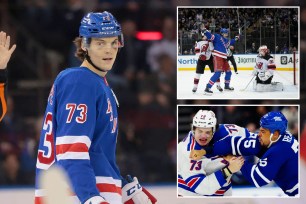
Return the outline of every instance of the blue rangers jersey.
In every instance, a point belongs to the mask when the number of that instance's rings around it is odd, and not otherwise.
[[[230,178],[225,179],[221,169],[228,165],[227,161],[226,161],[221,158],[211,157],[213,158],[203,157],[198,160],[194,160],[189,158],[191,151],[195,149],[201,149],[201,146],[197,143],[195,139],[192,131],[190,131],[187,137],[178,144],[178,194],[182,196],[216,196],[231,195],[232,190],[231,186]]]
[[[235,41],[235,39],[231,39],[231,40],[228,39],[223,37],[222,35],[218,34],[212,34],[208,31],[207,30],[204,34],[207,36],[208,40],[212,41],[214,46],[214,49],[212,53],[215,57],[216,56],[226,59],[228,55],[227,52],[227,50],[230,45],[234,45]]]
[[[90,198],[94,196],[103,196],[108,202],[116,204],[122,203],[121,192],[121,178],[119,170],[117,166],[115,154],[118,129],[118,119],[116,99],[105,78],[98,75],[84,67],[77,67],[64,70],[58,76],[55,81],[50,93],[44,119],[39,145],[37,161],[35,193],[35,204],[41,204],[41,199],[44,194],[38,183],[37,179],[41,171],[47,170],[52,165],[56,163],[65,169],[70,179],[76,203],[83,203]]]
[[[247,178],[247,180],[255,186],[258,187],[264,186],[274,180],[277,185],[289,196],[294,196],[298,194],[299,185],[298,176],[298,151],[299,145],[296,139],[288,132],[286,134],[281,136],[281,137],[277,142],[272,144],[262,156],[257,164],[254,164],[246,161],[241,169],[242,174]]]

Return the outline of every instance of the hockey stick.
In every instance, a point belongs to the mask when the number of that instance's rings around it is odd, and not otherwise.
[[[249,85],[253,80],[255,77],[254,75],[252,78],[248,83],[244,89],[240,89],[240,91],[245,91]]]

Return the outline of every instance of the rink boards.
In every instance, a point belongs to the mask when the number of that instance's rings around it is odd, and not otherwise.
[[[276,65],[278,71],[293,71],[294,65],[294,58],[293,54],[274,54],[276,55],[271,55],[274,57]],[[235,54],[234,57],[237,64],[239,70],[253,70],[255,63],[257,55],[255,54]],[[178,71],[194,71],[196,66],[198,57],[195,55],[179,55],[177,59],[177,65]],[[299,57],[297,54],[295,58],[295,62],[297,69],[299,66]],[[229,61],[230,65],[232,64]],[[205,68],[208,70],[208,67]]]

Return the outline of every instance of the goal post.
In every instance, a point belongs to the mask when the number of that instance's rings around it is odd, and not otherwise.
[[[293,54],[293,79],[294,85],[298,85],[299,83],[299,62],[300,64],[299,59],[299,53],[298,51],[294,51]]]

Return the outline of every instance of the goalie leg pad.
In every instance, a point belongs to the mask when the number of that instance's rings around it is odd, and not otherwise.
[[[274,91],[283,91],[284,89],[283,83],[279,82],[272,82],[271,84],[274,89]]]
[[[283,91],[284,88],[282,83],[280,82],[273,82],[270,84],[260,84],[255,82],[257,81],[254,81],[253,84],[253,90],[259,92],[270,92],[279,91]]]

